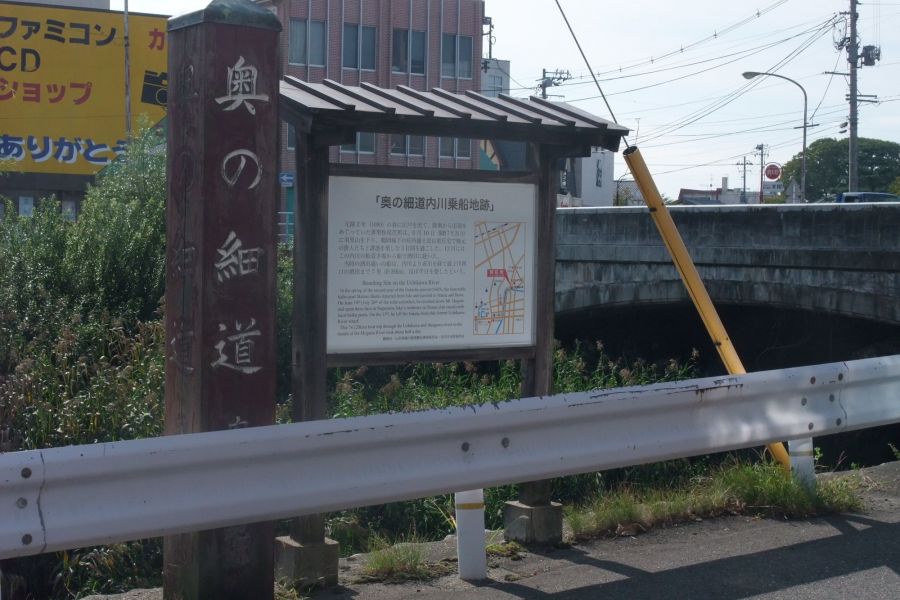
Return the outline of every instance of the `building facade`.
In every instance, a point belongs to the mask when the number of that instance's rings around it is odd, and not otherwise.
[[[365,81],[386,89],[404,85],[423,92],[437,87],[461,94],[467,90],[482,91],[482,25],[484,17],[484,0],[265,0],[260,3],[274,11],[283,25],[281,40],[282,68],[284,75],[315,83],[328,79],[354,87]],[[331,148],[331,162],[337,163],[456,168],[479,168],[479,141],[465,138],[430,138],[360,132],[355,143]],[[292,235],[294,191],[291,175],[295,174],[294,136],[287,124],[282,124],[281,174],[285,174],[280,221],[282,234]]]

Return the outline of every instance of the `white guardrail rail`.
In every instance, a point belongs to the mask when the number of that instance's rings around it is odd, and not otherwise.
[[[900,355],[848,362],[635,387],[514,400],[502,403],[402,414],[392,414],[0,454],[0,558],[5,558],[294,516],[670,459],[865,428],[900,421]]]

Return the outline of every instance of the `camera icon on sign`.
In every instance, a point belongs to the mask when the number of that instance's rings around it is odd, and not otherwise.
[[[144,103],[167,107],[167,72],[157,72],[148,70],[144,72],[141,100]]]

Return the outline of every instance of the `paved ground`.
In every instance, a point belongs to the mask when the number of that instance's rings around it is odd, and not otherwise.
[[[841,599],[851,597],[892,600],[900,597],[900,461],[864,470],[866,514],[844,515],[799,521],[785,521],[739,517],[718,518],[654,531],[642,535],[595,541],[561,549],[531,550],[518,560],[492,559],[488,580],[480,584],[466,583],[451,575],[426,583],[385,584],[355,583],[366,556],[342,561],[341,587],[314,593],[313,600],[344,600],[355,599],[394,600],[409,598],[428,600],[539,600],[678,598],[736,599],[740,598]],[[431,560],[451,559],[454,553],[452,540],[427,547]],[[110,596],[107,600],[160,600],[158,589],[124,596]]]

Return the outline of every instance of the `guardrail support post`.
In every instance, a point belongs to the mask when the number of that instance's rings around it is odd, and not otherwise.
[[[487,575],[484,510],[484,494],[482,489],[467,491],[455,493],[455,501],[457,532],[457,545],[459,577],[467,581],[474,581],[486,579]]]
[[[278,152],[279,36],[281,25],[275,15],[247,0],[214,0],[206,8],[169,20],[168,171],[167,234],[165,317],[166,321],[166,435],[260,426],[274,424],[276,364],[275,357],[275,233]],[[267,522],[174,535],[165,538],[164,598],[174,600],[274,598],[274,523]]]
[[[798,482],[812,492],[816,487],[815,470],[815,466],[813,438],[805,438],[803,439],[792,440],[788,442],[788,451],[790,456],[792,472],[794,477]]]

